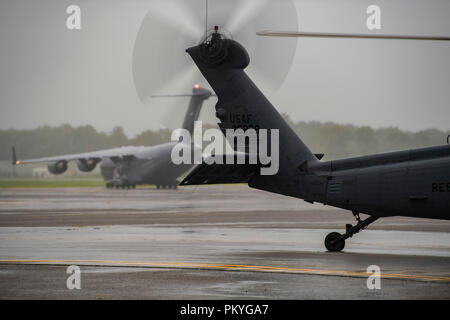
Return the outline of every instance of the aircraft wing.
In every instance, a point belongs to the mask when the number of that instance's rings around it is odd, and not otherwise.
[[[94,160],[98,162],[105,158],[108,158],[115,162],[122,160],[130,160],[136,158],[135,154],[143,147],[127,147],[104,150],[92,152],[65,155],[32,159],[18,160],[16,154],[14,146],[12,149],[13,159],[13,164],[15,165],[33,163],[49,162],[62,161],[81,160],[85,159],[86,160],[90,159]]]
[[[260,164],[226,164],[223,158],[223,164],[208,164],[204,163],[196,166],[180,184],[185,186],[190,185],[224,184],[243,183],[247,183],[254,175],[254,174],[259,172],[260,168]]]

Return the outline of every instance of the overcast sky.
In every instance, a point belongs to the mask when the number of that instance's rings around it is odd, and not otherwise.
[[[154,1],[85,0],[23,1],[0,0],[0,128],[34,128],[44,125],[57,125],[68,123],[75,126],[89,124],[102,131],[109,131],[115,126],[122,125],[128,135],[133,136],[147,129],[155,129],[169,124],[167,118],[180,123],[188,101],[182,99],[168,102],[160,100],[145,104],[141,102],[135,88],[132,69],[133,51],[138,32],[146,15],[155,5]],[[268,97],[279,111],[289,114],[293,120],[331,121],[376,127],[394,126],[413,131],[432,127],[446,130],[450,129],[450,42],[331,39],[299,39],[291,70],[279,91],[268,91]],[[446,0],[340,0],[301,0],[295,2],[298,18],[298,28],[303,31],[367,33],[365,9],[373,3],[381,7],[382,33],[441,35],[450,36],[450,1]],[[71,3],[81,6],[81,31],[69,31],[66,27],[66,9]],[[186,84],[186,90],[178,84],[173,88],[164,88],[164,93],[184,93],[190,91],[192,84]],[[213,121],[213,101],[209,101],[201,116],[206,120]],[[198,25],[204,24],[203,12],[193,12]],[[164,43],[154,40],[154,50]],[[185,15],[171,10],[173,17]],[[160,60],[162,66],[172,62]],[[268,64],[277,63],[275,56]],[[180,105],[179,109],[173,109],[174,104]],[[214,7],[214,0],[210,0],[210,6]],[[187,29],[194,29],[192,22]],[[273,18],[282,21],[283,16]]]

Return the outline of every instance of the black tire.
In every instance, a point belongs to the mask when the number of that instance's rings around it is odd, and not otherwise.
[[[332,232],[327,235],[325,239],[325,246],[329,252],[339,252],[343,250],[345,246],[345,240],[343,240],[332,243],[332,241],[341,236],[341,234],[337,232]]]

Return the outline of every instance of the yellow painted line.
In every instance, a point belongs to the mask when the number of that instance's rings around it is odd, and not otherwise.
[[[62,260],[58,259],[50,260],[22,260],[0,259],[0,264],[31,264],[62,265],[97,266],[120,267],[136,267],[159,268],[190,269],[218,270],[229,271],[264,272],[316,275],[332,276],[353,277],[368,278],[372,273],[353,271],[332,270],[303,268],[284,267],[266,266],[258,266],[231,264],[216,264],[185,262],[154,262],[132,261],[108,260]],[[434,276],[416,275],[393,273],[381,273],[381,278],[392,279],[420,280],[423,281],[437,281],[450,282],[450,277],[440,276]]]

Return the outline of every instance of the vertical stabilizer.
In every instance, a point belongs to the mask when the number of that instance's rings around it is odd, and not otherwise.
[[[204,101],[208,99],[212,96],[212,92],[199,86],[200,85],[194,85],[193,92],[191,96],[188,109],[185,116],[183,123],[182,128],[188,130],[193,136],[194,125],[194,121],[198,120]]]
[[[212,96],[214,96],[211,91],[201,87],[199,84],[195,84],[192,90],[192,94],[179,94],[159,95],[155,95],[151,98],[162,98],[185,97],[190,97],[190,102],[183,121],[182,128],[188,130],[192,136],[193,135],[194,125],[194,121],[198,120],[204,101],[208,100]]]
[[[288,195],[297,195],[299,187],[299,175],[306,166],[319,161],[292,129],[268,100],[256,86],[244,71],[250,61],[248,54],[240,44],[233,40],[223,39],[220,34],[216,33],[209,42],[187,49],[188,53],[192,58],[217,95],[216,115],[220,121],[219,125],[222,130],[229,129],[244,128],[267,129],[279,129],[279,172],[273,176],[266,176],[258,175],[249,182],[250,186],[261,189]]]
[[[14,146],[12,146],[12,164],[15,165],[19,164],[19,161],[17,160],[16,151]]]

